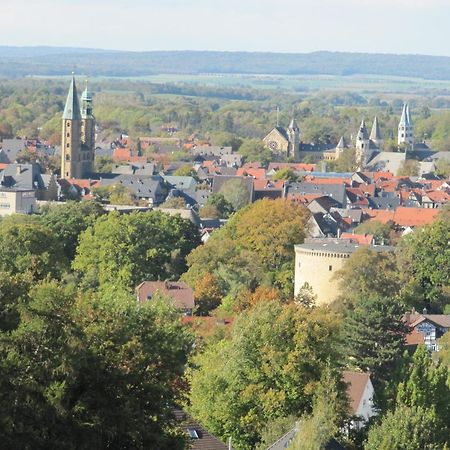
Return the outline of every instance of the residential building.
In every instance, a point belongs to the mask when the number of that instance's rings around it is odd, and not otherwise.
[[[5,216],[17,213],[20,214],[31,214],[37,212],[36,195],[36,191],[32,189],[24,189],[6,188],[0,187],[0,216]]]
[[[186,283],[179,281],[180,282],[164,281],[145,281],[138,285],[136,289],[137,300],[140,302],[148,301],[158,294],[161,296],[173,298],[174,306],[180,310],[186,315],[191,316],[195,307],[194,296],[194,291]]]
[[[363,428],[370,418],[376,415],[376,411],[373,400],[374,396],[374,390],[369,373],[350,371],[343,371],[343,380],[347,386],[346,392],[350,403],[351,414],[355,417],[352,421],[352,427],[359,429]]]
[[[425,309],[422,315],[414,312],[405,314],[405,321],[408,326],[411,327],[413,333],[417,336],[417,332],[421,334],[423,339],[422,343],[431,351],[439,351],[437,340],[444,334],[450,330],[450,315],[440,314],[427,314]]]

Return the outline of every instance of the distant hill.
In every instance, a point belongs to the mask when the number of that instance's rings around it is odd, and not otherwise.
[[[431,56],[329,52],[317,52],[304,54],[195,51],[174,51],[140,52],[112,51],[92,49],[53,47],[0,47],[0,77],[20,77],[30,75],[68,75],[73,69],[78,73],[93,76],[141,76],[157,74],[192,74],[205,73],[299,75],[338,75],[342,76],[368,74],[373,75],[411,77],[440,80],[450,80],[450,57]]]

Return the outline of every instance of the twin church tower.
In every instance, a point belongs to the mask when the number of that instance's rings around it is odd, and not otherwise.
[[[86,87],[81,96],[81,108],[79,100],[74,75],[72,78],[62,118],[62,137],[61,160],[61,178],[86,178],[90,176],[93,171],[95,144],[95,119],[92,108],[92,95],[88,88],[86,81]]]

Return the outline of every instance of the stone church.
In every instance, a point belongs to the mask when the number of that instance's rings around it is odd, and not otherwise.
[[[282,155],[297,161],[300,157],[300,130],[294,117],[287,128],[276,126],[263,140],[264,144],[275,154]]]
[[[92,99],[92,94],[89,90],[86,81],[86,87],[81,96],[81,108],[76,87],[75,77],[73,76],[71,82],[62,118],[62,135],[61,158],[61,178],[73,178],[80,179],[87,178],[93,173],[93,167],[95,151],[95,117],[93,116]]]

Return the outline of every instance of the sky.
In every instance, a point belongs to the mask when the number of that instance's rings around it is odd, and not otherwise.
[[[140,51],[163,50],[210,50],[287,52],[300,53],[320,50],[383,53],[429,54],[450,56],[450,0],[0,0],[0,13],[2,20],[0,31],[0,45],[23,46],[41,45],[114,49]]]

